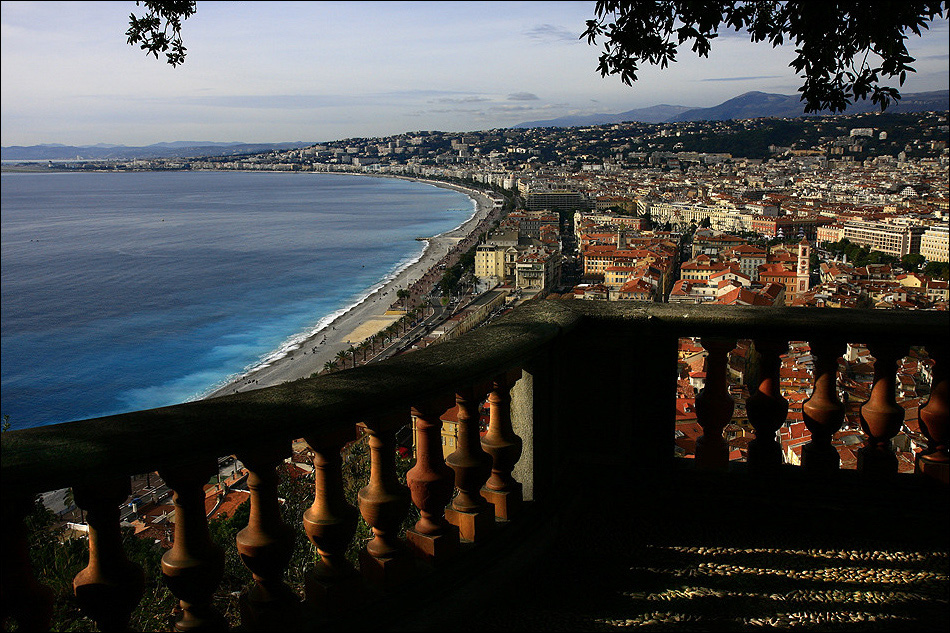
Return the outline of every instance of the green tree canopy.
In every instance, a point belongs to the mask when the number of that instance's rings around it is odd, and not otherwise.
[[[160,53],[165,55],[167,63],[174,66],[184,63],[186,52],[181,35],[182,22],[196,13],[196,2],[185,0],[160,1],[136,0],[136,6],[144,6],[148,12],[142,17],[137,17],[134,13],[130,15],[129,28],[126,33],[128,45],[138,44],[140,48],[158,59]]]
[[[591,45],[603,40],[604,52],[600,55],[598,69],[603,76],[619,74],[624,84],[633,85],[642,62],[666,68],[670,62],[675,62],[680,45],[688,44],[698,56],[707,57],[720,28],[749,33],[752,42],[768,41],[774,48],[787,42],[794,44],[797,57],[789,64],[805,82],[800,89],[806,112],[843,111],[852,102],[869,98],[883,109],[901,97],[897,89],[880,85],[883,80],[897,78],[902,86],[908,72],[917,72],[909,64],[915,61],[908,53],[905,43],[908,31],[919,35],[935,17],[946,17],[948,2],[928,2],[897,0],[870,2],[859,0],[829,2],[810,0],[786,1],[728,1],[714,2],[637,0],[633,1],[599,0],[595,8],[595,19],[588,20],[583,36]]]

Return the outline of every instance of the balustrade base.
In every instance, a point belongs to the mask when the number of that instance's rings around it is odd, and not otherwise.
[[[305,590],[306,602],[317,611],[324,615],[331,616],[340,615],[349,611],[362,602],[364,596],[362,576],[354,570],[347,574],[334,576],[323,574],[318,570],[310,569],[305,573]]]
[[[473,542],[478,542],[490,535],[495,526],[494,509],[489,506],[475,512],[465,512],[449,507],[445,510],[445,517],[448,522],[458,528],[460,538],[464,541]]]
[[[695,463],[697,467],[706,470],[725,472],[729,466],[729,445],[720,437],[717,442],[715,438],[711,440],[704,435],[699,438],[696,444]]]
[[[867,476],[878,477],[884,477],[896,475],[898,472],[898,462],[896,454],[891,450],[884,451],[871,446],[866,446],[858,451],[857,456],[857,470]]]
[[[456,554],[459,548],[459,532],[454,525],[449,524],[441,534],[435,535],[422,534],[413,530],[408,530],[406,535],[409,546],[416,556],[428,562],[440,562]]]
[[[836,449],[828,443],[818,443],[811,441],[803,447],[801,459],[803,468],[809,473],[818,473],[823,474],[836,472],[840,470],[840,457]]]
[[[386,558],[377,558],[364,549],[359,554],[360,573],[366,581],[375,586],[388,586],[402,584],[409,580],[415,573],[415,563],[408,551]]]
[[[950,484],[950,462],[932,460],[923,455],[918,455],[916,459],[915,472],[927,476],[945,484]]]
[[[180,633],[196,633],[204,631],[228,631],[228,624],[227,619],[216,611],[211,609],[191,608],[187,610],[181,606],[175,606],[169,619],[171,629]]]
[[[751,441],[748,447],[747,461],[749,464],[750,468],[773,470],[781,466],[784,462],[784,458],[781,445],[774,440],[756,438]]]
[[[490,503],[494,505],[494,514],[496,518],[507,521],[515,517],[521,510],[523,503],[522,485],[519,482],[510,487],[509,491],[495,491],[483,487],[480,492],[482,496]]]
[[[239,602],[242,624],[252,630],[269,630],[278,631],[299,630],[302,624],[301,600],[289,586],[283,583],[274,583],[266,590],[259,584],[241,594]]]

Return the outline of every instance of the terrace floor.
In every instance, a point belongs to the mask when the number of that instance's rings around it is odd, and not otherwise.
[[[792,466],[773,476],[749,476],[743,464],[733,464],[729,473],[699,473],[689,460],[680,460],[672,476],[657,481],[601,464],[571,470],[589,476],[574,479],[573,491],[564,491],[555,512],[531,505],[527,520],[462,556],[458,567],[436,572],[401,595],[394,595],[359,621],[325,623],[338,630],[446,631],[609,631],[639,626],[648,630],[721,631],[761,630],[773,627],[828,631],[946,631],[950,620],[950,511],[946,485],[920,486],[912,475],[875,483],[845,470],[835,483],[811,478]]]

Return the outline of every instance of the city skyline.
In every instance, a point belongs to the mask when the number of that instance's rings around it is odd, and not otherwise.
[[[125,43],[129,12],[144,13],[134,2],[67,3],[2,2],[2,145],[57,143],[80,146],[101,143],[136,145],[178,141],[247,142],[327,141],[344,138],[384,136],[419,130],[460,132],[512,126],[524,121],[625,110],[663,104],[705,108],[751,90],[794,95],[802,81],[788,66],[795,47],[749,43],[747,36],[723,31],[707,60],[681,49],[678,62],[665,69],[645,67],[632,88],[615,77],[602,78],[596,69],[600,48],[578,38],[594,12],[594,2],[529,3],[525,2],[394,2],[372,3],[338,2],[198,3],[198,12],[184,23],[182,32],[188,55],[183,66],[174,68]],[[920,38],[910,34],[907,45],[918,73],[907,76],[902,93],[946,90],[948,83],[948,20],[938,18]]]

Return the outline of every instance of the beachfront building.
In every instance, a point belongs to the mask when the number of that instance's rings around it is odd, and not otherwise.
[[[562,257],[560,249],[559,217],[546,210],[533,211],[521,211],[509,214],[475,251],[475,275],[481,284],[496,285],[512,285],[518,288],[548,292],[559,283]]]
[[[562,256],[559,249],[544,245],[505,246],[486,243],[476,249],[475,274],[481,283],[493,285],[513,285],[518,288],[531,290],[548,291],[559,284]]]
[[[517,253],[515,248],[486,243],[478,246],[476,250],[475,259],[475,276],[481,281],[496,285],[503,283],[506,277],[506,255],[510,249]]]

